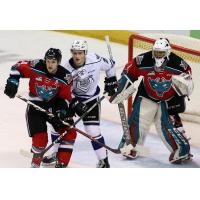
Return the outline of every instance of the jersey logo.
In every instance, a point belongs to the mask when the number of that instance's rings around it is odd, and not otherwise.
[[[155,78],[157,79],[148,78],[149,83],[151,88],[156,91],[156,93],[159,97],[163,97],[164,93],[166,93],[171,88],[172,80],[167,80],[164,78]]]
[[[45,85],[39,86],[37,83],[36,86],[36,91],[38,95],[38,96],[47,101],[48,101],[54,97],[56,95],[57,91],[57,87],[55,88],[54,88],[50,86],[43,86]]]
[[[77,80],[76,87],[77,89],[81,90],[81,91],[86,93],[87,91],[88,93],[88,89],[89,90],[91,85],[94,81],[93,76],[91,75],[87,77],[86,78]]]

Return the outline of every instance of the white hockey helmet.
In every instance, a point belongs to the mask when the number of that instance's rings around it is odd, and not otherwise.
[[[76,40],[72,43],[71,50],[71,51],[76,50],[78,50],[83,51],[81,50],[85,51],[85,54],[87,54],[88,48],[87,41],[83,40]]]
[[[171,47],[168,39],[166,38],[159,38],[161,39],[157,39],[154,44],[152,50],[152,55],[155,60],[155,63],[156,67],[161,67],[165,60],[170,58],[169,57],[169,56],[171,52]],[[162,57],[157,57],[156,55],[157,53],[155,52],[163,52]]]

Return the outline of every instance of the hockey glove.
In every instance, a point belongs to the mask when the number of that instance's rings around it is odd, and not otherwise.
[[[60,109],[62,110],[57,110],[55,114],[54,115],[54,116],[51,120],[51,122],[55,124],[59,127],[59,126],[63,126],[63,122],[61,121],[63,121],[71,125],[72,124],[74,123],[72,114],[68,111],[70,110]]]
[[[113,76],[109,78],[105,77],[104,84],[105,82],[104,92],[108,93],[108,96],[113,96],[111,95],[115,94],[115,88],[117,88],[118,84],[116,77],[117,76]]]
[[[56,98],[53,104],[52,111],[52,113],[56,116],[52,118],[51,121],[57,125],[59,125],[57,126],[63,125],[62,121],[66,122],[70,124],[73,124],[73,117],[75,114],[69,107],[68,102],[63,99],[57,98]]]
[[[78,100],[79,99],[73,98],[71,102],[70,101],[70,105],[69,108],[79,116],[82,116],[87,110],[88,109],[86,104],[83,103]]]
[[[61,121],[63,121],[69,123],[70,125],[74,123],[73,118],[74,115],[69,108],[67,109],[68,110],[62,109],[58,111],[57,110],[57,115]]]
[[[14,98],[18,90],[19,82],[17,79],[12,78],[8,78],[5,88],[4,92],[8,97],[13,98]]]

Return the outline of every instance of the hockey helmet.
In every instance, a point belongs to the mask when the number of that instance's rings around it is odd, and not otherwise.
[[[161,39],[157,39],[154,44],[152,50],[152,55],[155,60],[155,64],[157,68],[158,67],[162,66],[162,65],[166,59],[169,59],[169,56],[171,52],[171,47],[168,39],[166,38],[159,38]]]
[[[85,51],[85,54],[87,54],[88,48],[87,41],[83,40],[76,40],[72,43],[71,50],[71,51],[76,50],[78,50],[83,51],[81,50]]]
[[[45,53],[45,55],[44,59],[46,60],[47,59],[52,59],[57,60],[58,63],[60,63],[62,58],[62,54],[60,50],[61,49],[51,48]]]

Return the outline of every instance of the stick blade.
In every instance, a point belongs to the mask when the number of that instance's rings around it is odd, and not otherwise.
[[[122,154],[123,155],[127,155],[127,157],[130,153],[132,149],[133,150],[137,152],[138,154],[138,155],[142,156],[147,157],[150,153],[149,149],[141,145],[138,145],[138,143],[135,147],[131,144],[127,145],[126,145],[120,149],[120,150]]]
[[[20,154],[21,155],[27,158],[32,158],[33,154],[32,156],[32,153],[23,149],[21,149],[19,150]]]

